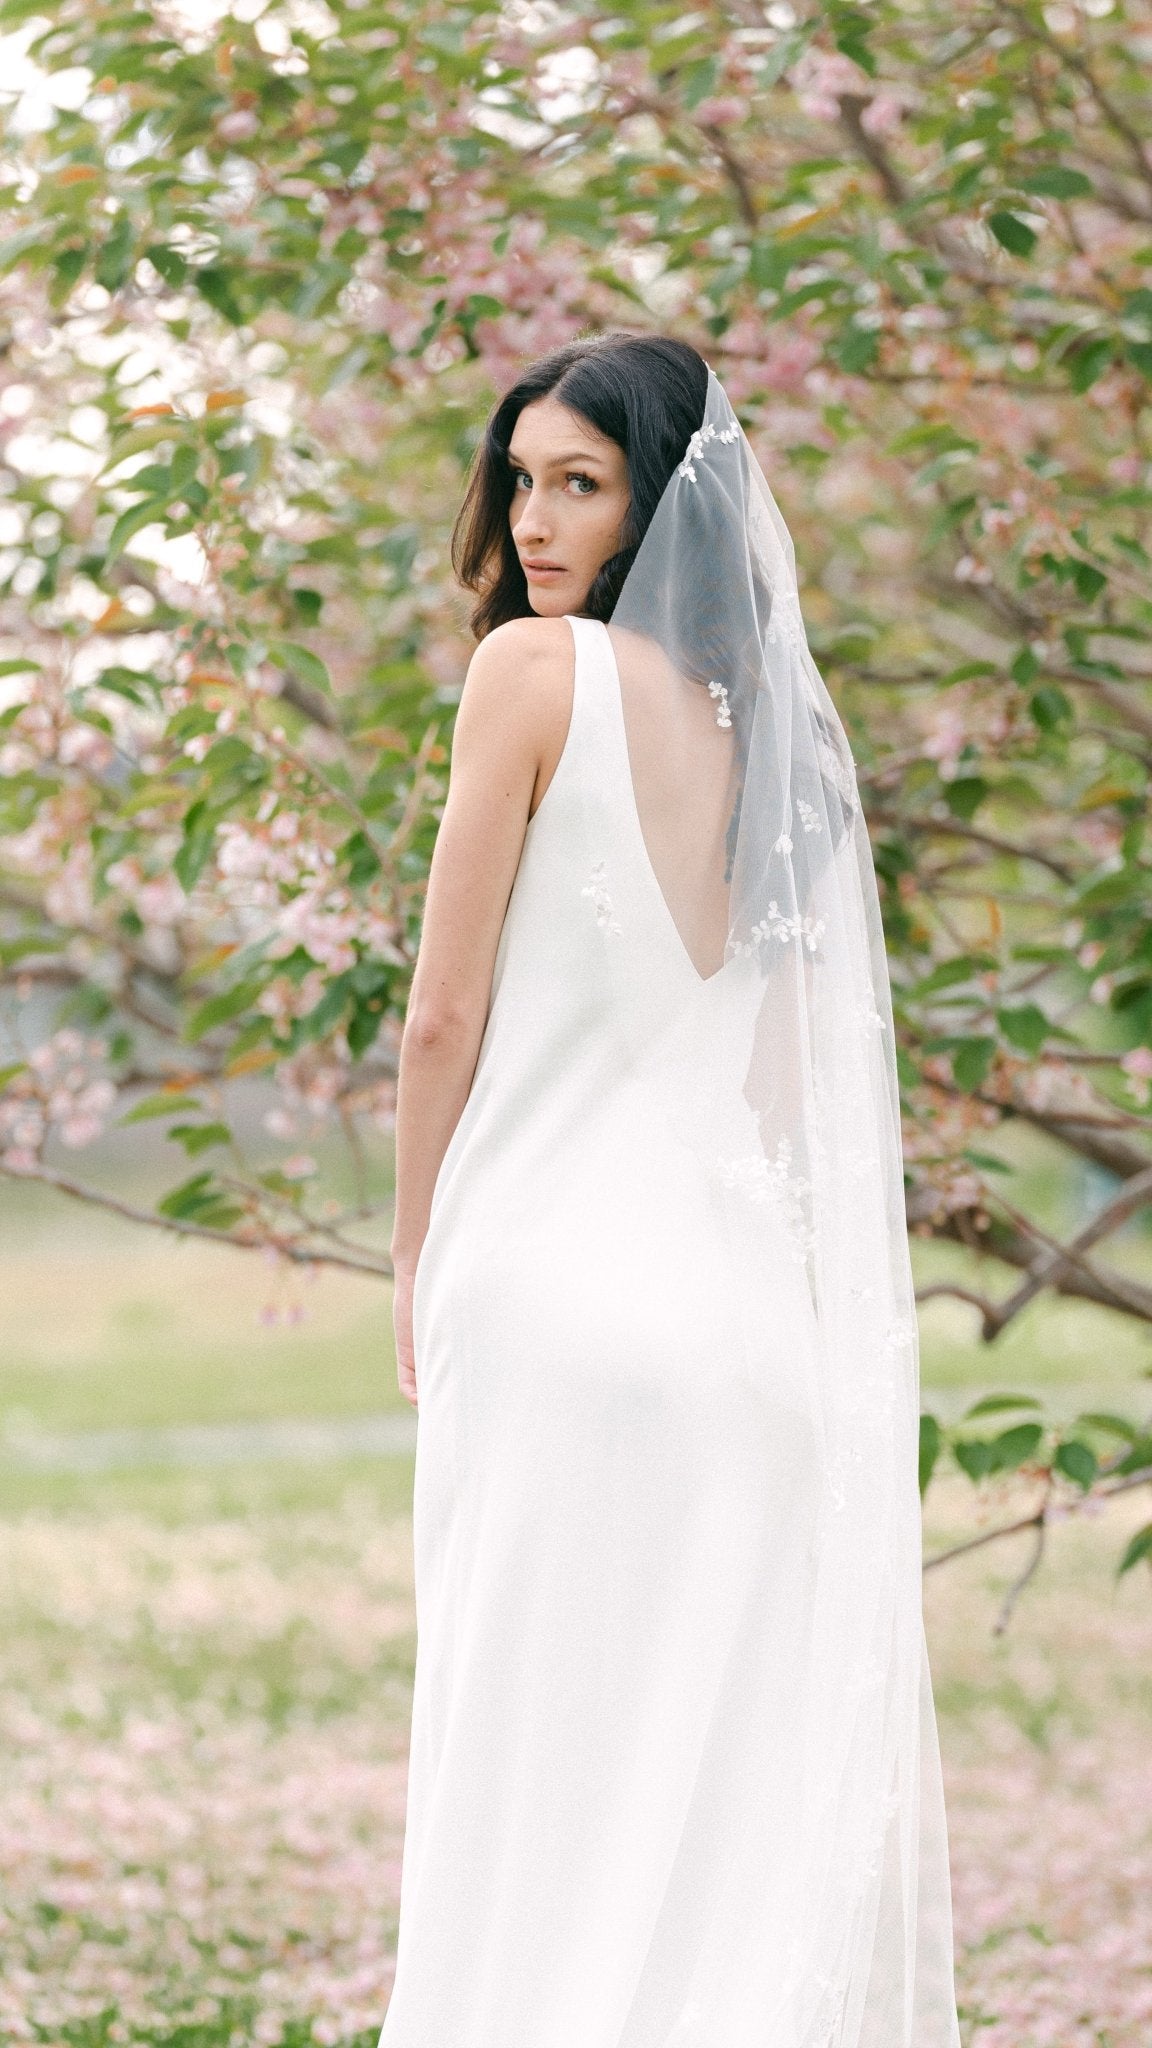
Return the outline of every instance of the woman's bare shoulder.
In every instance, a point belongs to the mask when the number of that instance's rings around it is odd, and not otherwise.
[[[566,619],[531,616],[508,621],[494,629],[478,645],[470,663],[469,674],[497,675],[509,679],[528,668],[535,673],[544,670],[571,675],[574,659],[574,645],[571,629]]]
[[[564,618],[529,618],[511,620],[496,628],[480,642],[470,661],[459,714],[466,726],[474,717],[506,731],[514,727],[547,752],[553,726],[566,727],[574,676],[574,645],[571,630]]]

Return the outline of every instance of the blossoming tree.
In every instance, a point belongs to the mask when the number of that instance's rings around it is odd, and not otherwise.
[[[1152,752],[1149,397],[1152,392],[1152,7],[1147,0],[780,0],[599,9],[580,0],[234,0],[233,6],[4,0],[0,413],[0,961],[10,1042],[0,1078],[0,1170],[122,1208],[149,1225],[385,1274],[366,1185],[338,1202],[300,1146],[329,1122],[359,1158],[365,1127],[389,1122],[396,1048],[467,637],[447,573],[446,532],[485,405],[523,357],[602,325],[673,328],[705,349],[740,409],[796,532],[813,646],[851,732],[874,839],[892,959],[912,1229],[967,1246],[976,1278],[932,1283],[970,1301],[989,1340],[1048,1289],[1152,1322],[1152,1289],[1104,1248],[1152,1196],[1152,943],[1145,805]],[[951,1436],[971,1477],[1025,1467],[1043,1482],[1036,1531],[1059,1498],[1138,1484],[1152,1465],[1152,1437],[1124,1417],[1087,1417],[1071,1432],[991,1406]],[[1058,1161],[1090,1164],[1107,1193],[1071,1238],[1053,1237],[1019,1195],[987,1135],[1011,1119],[1030,1125]],[[134,1207],[62,1164],[112,1117],[162,1120],[182,1167],[155,1211]],[[240,1141],[230,1104],[254,1075],[277,1091],[257,1153]],[[944,1438],[925,1418],[925,1473]]]

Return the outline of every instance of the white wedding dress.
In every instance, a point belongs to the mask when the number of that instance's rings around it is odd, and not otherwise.
[[[418,1644],[397,1974],[380,2048],[958,2048],[942,1808],[927,1666],[921,1670],[919,1754],[895,1758],[884,1786],[844,1787],[802,1709],[827,1488],[805,1390],[814,1316],[804,1272],[784,1241],[766,1258],[762,1207],[751,1258],[739,1196],[708,1179],[691,1135],[707,1107],[708,1050],[745,1027],[756,963],[737,959],[707,977],[692,962],[649,860],[633,787],[613,638],[599,622],[575,617],[574,701],[563,757],[528,830],[497,953],[490,1008],[473,1086],[441,1167],[415,1281],[414,1330],[419,1402],[414,1508]],[[876,1806],[893,1835],[916,1829],[931,1905],[876,1887],[876,1844],[812,1889],[821,1836],[853,1803]],[[845,1671],[844,1696],[871,1676]]]

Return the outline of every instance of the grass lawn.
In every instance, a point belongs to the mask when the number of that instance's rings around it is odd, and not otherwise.
[[[370,2048],[387,2003],[395,1931],[412,1658],[409,1457],[45,1476],[0,1460],[0,1710],[7,1767],[0,1782],[0,2040],[88,2048],[111,2043],[197,2048]],[[1152,1585],[1143,1569],[1117,1585],[1111,1570],[1124,1533],[1149,1517],[1136,1498],[1102,1518],[1078,1518],[1055,1529],[1047,1562],[1000,1640],[990,1630],[1016,1555],[989,1549],[927,1578],[927,1614],[947,1774],[965,2048],[1134,2048],[1152,2038],[1152,1948],[1145,1928],[1152,1855]],[[149,1238],[53,1204],[23,1203],[5,1240],[0,1412],[14,1444],[22,1433],[366,1415],[397,1408],[386,1288],[350,1276],[288,1281],[243,1256]],[[989,1384],[1046,1391],[1059,1406],[1141,1405],[1150,1348],[1141,1334],[1096,1310],[1042,1304],[990,1352],[973,1345],[971,1310],[939,1300],[923,1314],[925,1400],[953,1414]],[[974,1526],[972,1490],[950,1479],[929,1498],[929,1549]],[[1020,1492],[986,1500],[978,1512],[998,1519]],[[931,1245],[916,1256],[941,1271],[953,1254]]]

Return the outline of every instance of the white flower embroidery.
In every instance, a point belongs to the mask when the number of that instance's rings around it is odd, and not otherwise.
[[[798,593],[791,584],[783,580],[773,588],[771,610],[765,634],[766,642],[771,645],[783,643],[797,650],[806,644]]]
[[[894,1354],[910,1350],[916,1345],[918,1338],[918,1325],[913,1318],[905,1316],[897,1316],[889,1323],[885,1340],[889,1351]]]
[[[850,753],[845,757],[838,747],[833,747],[825,737],[821,736],[817,738],[817,749],[824,770],[847,805],[853,807],[857,801],[855,765]]]
[[[820,833],[823,829],[815,808],[806,800],[802,798],[797,798],[796,805],[805,833]]]
[[[793,849],[793,842],[790,836],[785,832],[778,837],[773,850],[785,856],[790,855]]]
[[[815,953],[825,928],[825,920],[797,914],[789,916],[781,912],[776,900],[769,902],[767,917],[751,927],[748,942],[734,941],[734,950],[744,957],[751,957],[759,945],[769,938],[775,938],[785,945],[794,940],[800,945],[806,945],[810,952]]]
[[[732,721],[727,688],[716,680],[710,680],[707,687],[711,697],[719,702],[716,720],[717,726],[726,729],[731,727]]]
[[[772,1206],[778,1213],[786,1231],[790,1254],[795,1263],[804,1264],[815,1251],[816,1236],[811,1217],[811,1182],[793,1170],[791,1139],[782,1136],[777,1143],[776,1158],[770,1159],[763,1151],[719,1160],[719,1176],[722,1184],[733,1189],[751,1201]]]
[[[732,444],[738,439],[739,429],[735,423],[727,429],[718,430],[712,422],[704,427],[695,431],[690,438],[684,459],[678,467],[678,474],[687,478],[694,483],[698,480],[694,462],[700,457],[707,442],[716,439],[727,444]]]
[[[613,902],[608,890],[606,863],[602,860],[593,868],[589,882],[581,889],[581,897],[592,900],[595,910],[597,926],[608,932],[619,934],[623,929],[616,918]]]
[[[866,1033],[882,1032],[887,1028],[884,1018],[872,1002],[860,1002],[856,1007],[857,1020]]]

